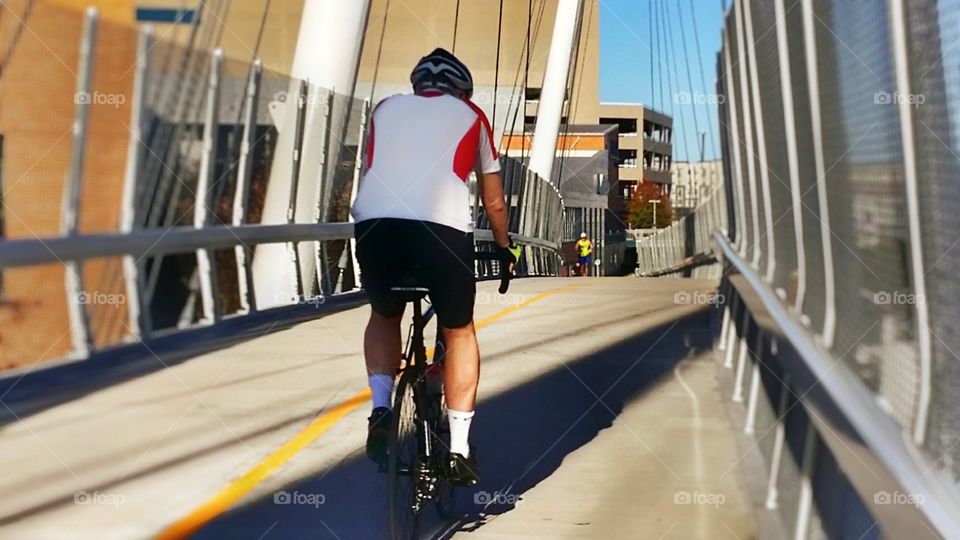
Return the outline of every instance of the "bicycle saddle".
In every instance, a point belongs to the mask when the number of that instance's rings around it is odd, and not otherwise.
[[[429,291],[422,267],[417,266],[402,274],[398,275],[389,289],[396,298],[406,303],[424,299],[428,295]]]

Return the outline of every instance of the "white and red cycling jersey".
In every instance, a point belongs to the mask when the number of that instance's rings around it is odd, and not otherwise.
[[[471,171],[485,174],[499,172],[500,166],[490,124],[482,110],[471,102],[437,91],[430,91],[419,94],[396,95],[385,99],[376,106],[372,115],[364,159],[364,174],[352,212],[356,222],[384,217],[433,222],[467,232],[473,231],[470,194],[467,181]]]

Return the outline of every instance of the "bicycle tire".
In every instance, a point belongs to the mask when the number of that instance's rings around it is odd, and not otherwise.
[[[405,464],[409,471],[419,458],[418,410],[415,393],[415,373],[411,370],[405,370],[398,381],[395,398],[393,419],[388,440],[388,467],[389,519],[390,537],[394,540],[405,540],[419,538],[422,519],[422,511],[413,513],[412,506],[416,493],[416,478],[412,475],[402,475],[398,473]]]

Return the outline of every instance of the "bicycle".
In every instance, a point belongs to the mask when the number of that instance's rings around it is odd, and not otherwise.
[[[422,303],[427,298],[428,290],[416,285],[416,276],[406,276],[397,287],[390,289],[402,301],[413,304],[413,319],[407,340],[394,400],[393,419],[388,439],[388,451],[385,469],[388,474],[391,538],[398,540],[419,537],[423,509],[432,501],[439,516],[444,520],[450,519],[454,506],[454,486],[443,478],[443,463],[449,443],[442,386],[432,383],[429,373],[435,378],[442,367],[444,346],[441,333],[437,332],[437,343],[429,365],[424,342],[424,329],[435,313],[432,305],[423,312]],[[504,295],[507,291],[511,274],[506,265],[501,263],[499,292]],[[499,260],[494,253],[476,252],[476,260]]]

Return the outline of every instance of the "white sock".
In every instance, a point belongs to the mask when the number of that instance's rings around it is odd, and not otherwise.
[[[460,454],[465,457],[469,457],[469,446],[468,442],[471,423],[475,413],[472,411],[467,412],[448,409],[447,412],[450,431],[450,452]]]
[[[373,374],[368,376],[368,383],[372,393],[372,401],[374,409],[382,407],[391,408],[391,400],[394,383],[394,376],[385,374]]]

